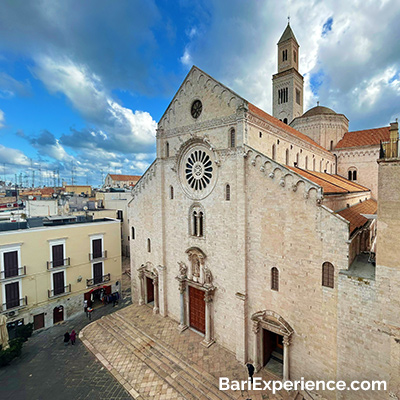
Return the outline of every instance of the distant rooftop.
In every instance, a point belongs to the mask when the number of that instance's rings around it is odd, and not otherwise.
[[[379,145],[381,141],[388,141],[390,138],[390,126],[378,128],[350,132],[346,132],[342,139],[336,145],[335,149],[341,149],[345,148],[362,146],[375,145]]]
[[[118,181],[138,181],[141,177],[142,176],[132,175],[124,175],[114,174],[110,174],[110,176],[113,180]]]

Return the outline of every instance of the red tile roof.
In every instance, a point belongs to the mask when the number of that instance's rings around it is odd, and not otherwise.
[[[350,222],[350,236],[356,229],[365,225],[368,220],[362,214],[376,214],[377,210],[377,203],[374,199],[370,199],[360,203],[359,203],[351,207],[345,209],[337,213]]]
[[[301,139],[321,149],[325,152],[329,152],[317,143],[307,136],[288,125],[276,118],[272,116],[250,103],[248,103],[249,111],[266,120],[283,129],[290,134],[296,136]]]
[[[110,174],[111,179],[118,181],[138,181],[141,177],[142,176],[130,175],[126,175]]]
[[[353,147],[373,145],[379,145],[381,141],[390,141],[390,126],[372,129],[363,130],[350,132],[346,132],[344,136],[338,143],[334,149],[340,149],[349,147]]]
[[[371,190],[367,188],[354,182],[349,181],[346,179],[338,175],[324,173],[320,172],[304,170],[296,167],[286,166],[290,169],[294,171],[317,184],[322,187],[324,194],[343,194],[357,192],[363,192]]]

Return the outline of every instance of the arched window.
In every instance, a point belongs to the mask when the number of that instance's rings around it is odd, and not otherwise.
[[[322,266],[322,286],[328,287],[330,288],[334,288],[334,266],[329,262],[324,262]]]
[[[295,63],[296,63],[297,55],[295,50],[293,50],[293,58]]]
[[[353,180],[352,178],[353,181],[357,180],[357,170],[354,170],[353,173],[353,178],[352,176]]]
[[[348,173],[348,180],[350,180],[351,182],[352,178],[352,171],[349,170]]]
[[[286,165],[289,165],[289,149],[286,149]]]
[[[275,267],[274,266],[271,270],[271,289],[277,291],[279,291],[279,272],[277,268]]]
[[[276,151],[275,144],[273,144],[272,147],[272,159],[275,160],[276,156]]]
[[[135,229],[133,226],[131,229],[131,237],[133,241],[135,238]]]
[[[329,160],[328,162],[327,160],[325,170],[324,172],[327,173],[328,171]]]
[[[172,185],[170,187],[170,199],[174,199],[174,189]]]
[[[314,157],[313,162],[313,171],[315,171],[316,165],[316,161]]]
[[[166,157],[169,157],[169,142],[166,142]]]
[[[296,165],[295,166],[299,167],[300,157],[299,153],[297,153],[296,156]]]
[[[233,148],[236,146],[236,138],[235,131],[236,130],[232,129],[230,131],[230,147]]]
[[[286,118],[285,117],[283,121],[286,125],[288,123],[288,119]]]
[[[230,186],[231,185],[227,184],[225,190],[225,197],[226,201],[230,201]]]
[[[259,138],[262,138],[262,132],[259,132]]]
[[[306,156],[305,159],[305,168],[307,171],[308,167],[308,156]]]
[[[333,148],[333,140],[331,140],[330,143],[330,149],[332,152]]]
[[[191,236],[198,237],[203,237],[204,235],[204,229],[205,225],[204,216],[204,211],[200,206],[196,205],[191,208],[190,215],[190,228],[189,226]]]
[[[147,250],[150,254],[151,250],[151,241],[149,237],[147,240]]]

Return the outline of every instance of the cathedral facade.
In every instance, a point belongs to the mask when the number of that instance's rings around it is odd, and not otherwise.
[[[368,184],[339,174],[341,157],[335,153],[335,147],[348,133],[348,121],[345,116],[317,108],[311,115],[303,114],[303,80],[298,71],[299,47],[289,24],[278,44],[278,69],[273,81],[273,117],[238,95],[197,67],[192,67],[158,124],[156,159],[133,189],[129,206],[130,244],[133,297],[141,304],[153,307],[154,312],[176,320],[179,334],[187,329],[197,331],[201,345],[210,346],[216,342],[234,352],[239,361],[254,363],[256,369],[273,367],[283,379],[331,380],[336,379],[377,379],[375,365],[371,363],[378,352],[390,358],[390,346],[394,338],[380,333],[377,325],[369,319],[363,336],[357,333],[360,343],[355,353],[367,351],[369,338],[377,341],[374,351],[364,356],[362,367],[345,361],[349,335],[354,333],[351,323],[354,311],[363,324],[356,307],[364,308],[363,295],[374,296],[376,276],[374,258],[377,202]],[[380,376],[390,382],[390,364],[382,363]],[[363,393],[358,398],[387,398],[387,394]],[[327,398],[336,398],[336,392],[322,393]]]

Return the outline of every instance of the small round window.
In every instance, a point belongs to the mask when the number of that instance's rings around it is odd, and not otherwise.
[[[209,155],[204,151],[199,149],[192,152],[187,159],[185,170],[185,177],[189,185],[192,189],[196,191],[200,191],[206,188],[211,181],[213,169],[211,160]]]
[[[195,100],[192,105],[191,110],[191,114],[193,118],[197,119],[200,115],[202,111],[202,104],[200,100]]]

